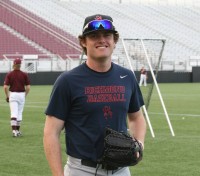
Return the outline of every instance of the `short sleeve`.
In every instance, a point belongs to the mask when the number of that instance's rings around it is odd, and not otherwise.
[[[140,107],[144,105],[144,102],[142,94],[139,86],[137,82],[136,83],[136,79],[133,84],[133,88],[132,95],[130,101],[128,114],[129,113],[137,112],[140,108]]]
[[[45,114],[48,115],[55,116],[55,117],[64,121],[66,121],[66,119],[70,109],[70,89],[69,85],[66,80],[65,80],[63,76],[60,76],[56,81],[53,87],[50,97],[49,103],[46,109]]]

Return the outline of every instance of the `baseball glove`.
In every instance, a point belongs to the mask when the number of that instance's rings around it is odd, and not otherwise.
[[[104,152],[102,157],[101,160],[102,166],[103,164],[106,169],[106,166],[113,167],[113,168],[118,167],[134,166],[135,165],[140,161],[142,160],[143,152],[142,146],[140,142],[133,138],[128,134],[120,132],[118,132],[109,128],[106,128],[106,132],[104,140]]]
[[[9,97],[7,97],[6,100],[6,102],[10,103],[9,102]]]

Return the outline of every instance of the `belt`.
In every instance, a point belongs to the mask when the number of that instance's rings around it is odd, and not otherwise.
[[[82,159],[81,162],[82,165],[95,168],[97,167],[98,163],[90,160]],[[106,166],[102,164],[102,169],[109,170],[118,170],[118,167],[111,166],[107,165]]]
[[[96,168],[97,166],[97,162],[92,161],[90,160],[82,159],[81,162],[82,165],[91,167]]]

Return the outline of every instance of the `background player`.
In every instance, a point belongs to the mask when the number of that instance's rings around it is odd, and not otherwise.
[[[18,58],[14,60],[13,65],[13,71],[10,72],[6,75],[4,83],[4,90],[6,97],[6,101],[9,102],[10,108],[11,121],[10,122],[12,129],[13,137],[16,137],[21,135],[20,128],[22,120],[22,115],[24,107],[25,102],[25,98],[29,92],[30,90],[30,81],[28,75],[24,72],[20,70],[21,66],[21,60]]]
[[[146,85],[147,87],[147,72],[145,68],[143,66],[140,71],[140,79],[139,84],[141,87],[143,83],[145,87]]]

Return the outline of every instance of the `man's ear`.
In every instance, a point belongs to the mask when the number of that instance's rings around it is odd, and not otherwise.
[[[86,39],[82,39],[84,40],[81,40],[81,45],[84,47],[86,47]]]

